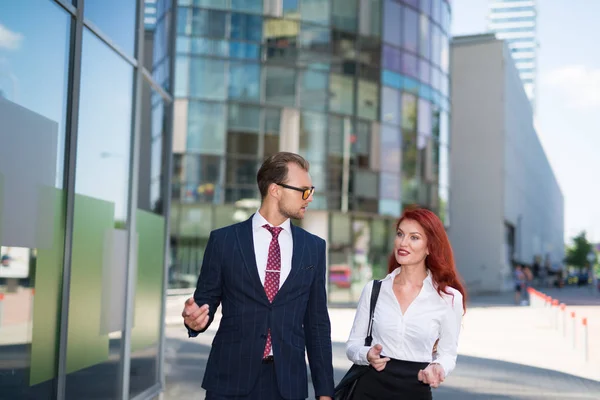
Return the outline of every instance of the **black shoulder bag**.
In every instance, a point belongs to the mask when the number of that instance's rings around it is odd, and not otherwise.
[[[335,388],[334,396],[334,400],[351,400],[353,396],[355,388],[359,378],[366,372],[370,366],[359,365],[353,364],[346,374]],[[370,347],[372,343],[372,329],[375,306],[378,298],[382,282],[379,280],[374,280],[372,290],[370,302],[369,324],[368,325],[367,335],[365,339],[364,346]]]

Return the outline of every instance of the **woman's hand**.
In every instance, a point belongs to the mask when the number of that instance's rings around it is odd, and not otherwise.
[[[381,355],[382,347],[379,343],[374,346],[370,348],[367,354],[367,360],[372,367],[376,370],[380,372],[384,369],[388,361],[391,359],[388,357],[381,358],[380,353]]]
[[[445,373],[443,367],[439,364],[433,363],[428,365],[425,369],[418,372],[418,380],[426,384],[429,384],[433,388],[437,388],[444,381]]]

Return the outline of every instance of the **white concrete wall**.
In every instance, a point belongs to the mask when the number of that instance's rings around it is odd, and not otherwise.
[[[563,237],[564,227],[564,203],[562,194],[533,124],[532,110],[517,71],[507,49],[505,49],[504,91],[505,141],[505,220],[517,228],[515,259],[523,263],[532,263],[535,255],[541,255],[543,260],[548,254],[552,263],[559,263],[564,257],[564,241]]]
[[[470,292],[494,292],[502,289],[501,270],[503,266],[504,231],[503,212],[503,164],[504,160],[503,131],[504,119],[502,113],[504,85],[502,79],[502,44],[498,42],[489,44],[452,45],[451,66],[452,79],[451,89],[450,210],[450,223],[449,234],[458,268]]]

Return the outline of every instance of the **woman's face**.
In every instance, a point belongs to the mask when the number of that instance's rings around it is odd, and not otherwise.
[[[413,220],[405,219],[400,224],[398,228],[394,244],[394,252],[397,263],[403,266],[410,265],[417,265],[423,262],[426,257],[429,253],[427,245],[427,239],[424,230],[420,224]]]

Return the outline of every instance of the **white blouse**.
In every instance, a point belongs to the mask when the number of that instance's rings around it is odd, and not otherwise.
[[[402,268],[398,267],[383,279],[379,296],[375,309],[372,333],[373,339],[372,345],[381,344],[383,349],[380,355],[400,360],[429,363],[433,361],[432,351],[435,341],[439,338],[435,362],[442,366],[447,376],[452,372],[456,364],[458,341],[461,326],[463,310],[463,297],[456,289],[449,287],[447,291],[454,295],[438,294],[429,272],[418,295],[403,314],[393,290],[393,281]],[[371,292],[373,284],[371,282],[364,287],[359,302],[352,329],[346,345],[346,354],[349,360],[358,365],[368,365],[367,354],[370,347],[364,347],[364,340],[367,333]]]

